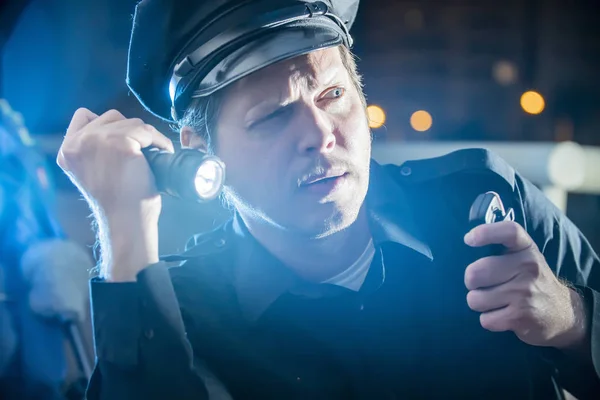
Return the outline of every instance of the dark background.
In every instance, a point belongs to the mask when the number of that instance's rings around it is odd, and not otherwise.
[[[424,136],[411,131],[408,119],[413,109],[424,108],[432,114],[436,122],[427,135],[428,139],[540,140],[573,139],[586,144],[599,144],[600,110],[600,25],[598,0],[437,0],[419,1],[363,0],[353,32],[370,102],[383,106],[388,115],[387,134],[390,138],[415,139]],[[130,114],[145,115],[125,86],[126,53],[135,0],[80,1],[72,0],[36,0],[32,1],[4,0],[4,10],[27,4],[2,55],[3,62],[2,93],[25,116],[30,130],[38,134],[55,134],[64,130],[74,110],[81,105],[98,112],[116,107]],[[542,115],[534,117],[524,114],[519,105],[519,95],[528,88],[542,92],[548,106]],[[499,84],[493,77],[494,64],[502,61],[512,62],[517,69],[518,79],[510,85]],[[570,120],[575,131],[570,135],[556,136],[554,125],[560,119]]]

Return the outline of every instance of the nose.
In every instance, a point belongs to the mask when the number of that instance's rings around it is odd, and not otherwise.
[[[306,106],[298,124],[299,135],[298,146],[298,151],[300,155],[307,156],[311,156],[330,153],[336,147],[336,138],[334,131],[333,123],[326,112],[314,106]]]

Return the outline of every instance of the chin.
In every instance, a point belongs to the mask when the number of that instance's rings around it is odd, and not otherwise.
[[[321,205],[322,210],[316,209],[309,211],[295,213],[296,221],[289,221],[288,226],[302,236],[308,238],[316,239],[326,237],[341,231],[347,228],[355,222],[359,213],[360,207],[345,207],[341,209],[332,203]]]

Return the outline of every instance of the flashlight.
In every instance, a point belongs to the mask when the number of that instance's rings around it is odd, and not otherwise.
[[[174,153],[169,152],[155,148],[147,148],[142,150],[154,175],[157,188],[159,192],[183,199],[199,202],[206,202],[214,199],[219,195],[223,187],[225,179],[225,165],[218,157],[209,155],[200,151],[192,149],[182,149]]]

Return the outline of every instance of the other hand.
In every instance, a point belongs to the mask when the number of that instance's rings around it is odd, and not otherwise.
[[[473,247],[479,247],[494,244],[503,245],[506,250],[505,254],[482,258],[469,265],[465,271],[464,280],[468,290],[467,301],[470,308],[481,313],[480,322],[483,328],[493,332],[512,331],[524,342],[531,345],[554,347],[564,349],[579,346],[585,339],[586,333],[582,300],[578,293],[564,285],[554,274],[535,243],[523,227],[513,221],[506,221],[478,226],[465,236],[465,243]]]

